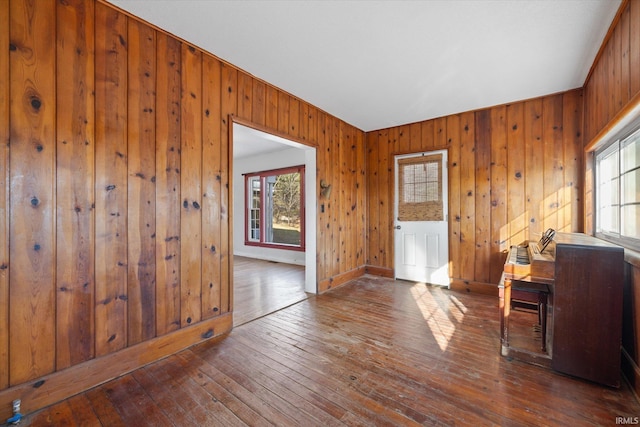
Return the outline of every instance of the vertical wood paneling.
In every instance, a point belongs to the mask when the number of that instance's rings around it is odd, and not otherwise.
[[[330,209],[331,211],[331,240],[328,248],[331,255],[329,266],[330,275],[332,276],[338,273],[339,260],[340,256],[341,239],[342,235],[340,226],[341,222],[340,201],[341,190],[340,179],[340,169],[333,167],[329,169],[329,182],[332,186]],[[332,120],[330,128],[330,141],[332,153],[331,161],[331,165],[340,164],[340,123],[336,122]]]
[[[336,242],[339,238],[339,232],[335,226],[337,213],[334,210],[337,206],[336,200],[338,191],[336,183],[334,179],[336,168],[325,168],[326,179],[326,183],[332,185],[330,195],[327,199],[327,203],[326,208],[328,213],[327,218],[327,229],[325,235],[325,243],[327,276],[325,277],[332,277],[334,271],[335,259],[336,255],[335,248]],[[325,143],[327,147],[326,157],[327,161],[326,165],[332,165],[336,164],[337,154],[334,135],[334,123],[327,115],[326,124],[326,136]]]
[[[316,170],[318,199],[317,208],[317,231],[316,235],[318,248],[326,248],[329,225],[328,217],[329,213],[328,206],[328,199],[321,194],[322,188],[319,186],[324,179],[325,183],[327,178],[326,174],[329,155],[326,143],[326,118],[324,112],[319,112],[318,117],[318,134],[317,132],[318,143],[321,148],[317,152]],[[317,251],[317,278],[324,277],[328,277],[327,260],[327,253],[324,249],[323,251]]]
[[[300,117],[299,134],[299,138],[306,141],[312,134],[309,127],[310,121],[310,105],[304,102],[300,102]]]
[[[585,115],[584,133],[587,138],[591,135],[595,133],[593,129],[595,128],[595,109],[591,108],[587,108],[587,105],[591,105],[595,104],[596,94],[595,88],[593,84],[584,87],[585,100],[584,117]],[[591,77],[591,81],[593,82],[596,75],[597,69],[594,68]]]
[[[128,20],[128,153],[128,282],[128,344],[132,345],[153,338],[156,334],[155,244],[156,228],[155,218],[156,194],[155,142],[156,108],[155,102],[156,88],[156,46],[155,31],[146,25],[133,20]]]
[[[475,137],[476,135],[475,154],[476,161],[475,170],[475,240],[476,250],[475,277],[477,281],[488,283],[490,281],[491,239],[491,177],[490,173],[492,132],[491,125],[491,110],[482,110],[476,113]]]
[[[233,113],[244,120],[251,120],[252,115],[253,87],[253,78],[244,73],[238,73],[237,90],[237,111]]]
[[[612,93],[613,98],[612,107],[613,107],[611,112],[612,116],[623,106],[622,83],[622,52],[621,33],[622,27],[618,26],[613,33],[612,38],[612,68],[613,66]]]
[[[300,135],[299,131],[300,127],[300,101],[294,97],[290,97],[289,104],[289,126],[287,134],[296,139],[298,139]]]
[[[264,125],[266,121],[266,84],[256,79],[253,79],[253,86],[252,91],[253,95],[252,114],[251,118],[252,122],[258,125]],[[219,83],[215,86],[219,88]]]
[[[616,78],[614,40],[615,32],[614,32],[608,44],[606,45],[604,57],[606,61],[606,71],[604,76],[606,83],[606,99],[604,119],[607,121],[612,118],[617,108],[616,89]]]
[[[96,237],[95,241],[96,331],[95,343],[97,357],[124,348],[127,343],[127,186],[127,17],[100,3],[96,3],[95,10],[96,31],[95,40],[96,131],[95,136],[95,197]]]
[[[337,159],[337,163],[338,167],[333,179],[337,187],[337,202],[336,207],[338,211],[337,218],[341,219],[337,223],[339,238],[339,243],[336,252],[336,266],[344,264],[348,265],[346,249],[346,239],[348,223],[348,218],[346,210],[346,206],[348,198],[347,179],[348,170],[347,169],[347,159],[345,147],[348,143],[348,135],[345,135],[344,125],[341,122],[338,127],[338,138],[336,139]]]
[[[597,87],[598,89],[594,91],[594,100],[596,107],[593,114],[593,122],[591,128],[595,133],[600,127],[604,125],[606,119],[608,94],[606,86],[606,62],[603,62],[604,65],[597,68],[596,82],[598,82]]]
[[[361,242],[358,249],[358,255],[356,261],[358,268],[366,263],[366,257],[365,253],[366,245],[366,230],[365,228],[367,216],[366,195],[365,191],[366,187],[366,154],[365,137],[364,133],[355,130],[357,137],[355,146],[357,151],[356,160],[358,171],[356,179],[357,207],[357,217],[355,222],[358,230],[357,238],[357,242]]]
[[[422,151],[421,149],[422,139],[422,127],[423,127],[421,123],[414,123],[410,125],[408,148],[408,152],[415,153]],[[433,122],[431,120],[423,123],[429,123],[433,126]]]
[[[566,223],[571,216],[572,226],[588,233],[595,232],[594,181],[594,151],[610,141],[598,139],[601,134],[611,130],[628,111],[629,107],[633,108],[632,102],[636,102],[640,93],[640,0],[624,0],[621,6],[619,19],[601,48],[584,88],[584,121],[572,120],[572,112],[583,101],[574,93],[565,94],[563,102],[563,124],[566,133],[571,133],[573,143],[565,145],[564,160],[565,168],[564,181],[564,190],[566,205],[572,207],[571,212],[563,211],[561,217]],[[623,329],[631,332],[623,340],[623,370],[627,378],[631,378],[631,383],[638,384],[637,367],[639,363],[636,349],[640,338],[637,332],[638,315],[634,311],[632,302],[623,311],[624,322]],[[625,301],[632,299],[638,288],[632,277],[625,285]],[[582,179],[578,180],[567,172],[574,167],[584,169]],[[610,54],[616,62],[612,67]],[[578,188],[581,183],[585,189]],[[590,151],[584,152],[584,147]]]
[[[174,38],[158,33],[157,38],[156,127],[156,202],[158,207],[156,214],[156,333],[160,336],[180,328],[180,215],[181,206],[180,197],[181,99],[181,43]]]
[[[513,245],[517,245],[527,240],[528,237],[525,232],[527,225],[527,218],[525,212],[525,174],[526,160],[522,153],[525,153],[524,120],[524,107],[523,103],[514,103],[507,106],[507,191],[506,196],[508,201],[507,208],[506,230],[507,240],[505,245],[507,249]]]
[[[526,234],[528,239],[532,239],[536,240],[540,237],[540,233],[544,231],[542,221],[543,216],[541,207],[543,200],[544,176],[544,153],[542,139],[542,101],[539,99],[525,102],[525,157],[526,161],[525,182],[526,205],[528,228]]]
[[[462,224],[461,215],[461,167],[460,163],[461,157],[460,149],[461,145],[459,136],[452,133],[452,138],[449,145],[448,154],[448,209],[449,213],[448,217],[449,225],[449,273],[450,277],[461,277],[461,262],[460,258],[461,250],[461,228]],[[469,126],[462,122],[460,126],[462,132],[469,133]],[[433,136],[433,121],[429,121],[431,124],[430,131],[425,132],[429,135]],[[429,128],[422,127],[424,130]]]
[[[10,192],[9,188],[10,176],[9,152],[10,122],[9,118],[10,114],[9,53],[9,49],[0,49],[0,76],[4,76],[0,80],[0,300],[7,303],[0,303],[0,389],[8,388],[9,382],[9,261],[9,230],[10,225],[9,212],[10,205],[9,200]],[[9,21],[9,0],[0,0],[0,46],[10,46]]]
[[[604,51],[602,65],[599,69],[598,82],[599,82],[598,87],[603,89],[597,91],[596,96],[597,109],[596,114],[595,129],[596,129],[604,125],[608,120],[610,96],[611,92],[608,86],[609,66],[610,62],[607,54],[607,50]]]
[[[281,91],[278,91],[278,102],[277,100],[278,112],[277,129],[279,133],[283,134],[287,134],[289,129],[289,122],[290,110],[289,105],[290,97],[286,94]]]
[[[231,142],[229,138],[229,116],[236,114],[238,108],[236,95],[238,84],[238,78],[239,72],[233,67],[223,65],[221,69],[221,108],[220,113],[221,119],[220,138],[221,150],[220,154],[221,186],[222,191],[220,205],[220,277],[221,283],[232,283],[232,272],[229,267],[233,254],[230,245],[232,238],[231,231],[229,226],[231,206],[229,196],[229,182],[232,171],[229,158]],[[221,313],[228,313],[232,307],[231,286],[223,286],[221,290]]]
[[[55,51],[55,1],[50,0],[33,3],[23,2],[10,2],[10,35],[11,39],[10,68],[10,137],[11,141],[10,160],[10,222],[11,262],[9,319],[10,347],[10,384],[17,384],[52,372],[55,367],[55,227],[54,219],[55,195],[53,182],[55,162]]]
[[[629,76],[630,80],[629,84],[630,90],[630,98],[632,97],[640,91],[640,9],[640,1],[635,0],[629,2],[629,19],[630,23],[629,32],[629,53],[630,69]],[[587,85],[591,85],[590,81]]]
[[[622,4],[615,27],[610,31],[608,39],[603,44],[589,75],[584,87],[586,96],[584,108],[585,116],[583,144],[589,145],[602,129],[610,124],[632,99],[640,93],[640,0],[625,0]]]
[[[433,147],[435,139],[435,120],[428,120],[421,123],[420,126],[420,133],[421,135],[416,148],[419,151],[427,151],[431,147]]]
[[[398,128],[398,134],[394,150],[394,154],[400,154],[411,153],[411,125],[405,125]]]
[[[318,138],[318,121],[320,113],[318,109],[312,105],[308,105],[309,108],[308,113],[309,118],[308,129],[307,135],[309,136],[309,144],[317,148],[319,147]],[[364,137],[364,132],[357,132],[357,129],[355,129],[359,136]],[[362,194],[362,190],[358,193]]]
[[[562,124],[563,120],[562,105],[562,95],[557,95],[544,98],[543,103],[543,115],[542,119],[543,133],[542,147],[543,149],[543,181],[544,189],[542,207],[542,231],[549,228],[560,229],[565,225],[561,224],[558,219],[558,214],[562,204],[562,198],[564,158],[562,136]],[[570,144],[573,141],[569,139]]]
[[[459,116],[450,116],[447,120],[447,127],[446,132],[451,145],[460,144],[460,207],[461,224],[460,235],[460,253],[458,257],[453,257],[459,259],[461,278],[472,280],[475,276],[475,220],[475,207],[476,181],[475,172],[476,166],[475,154],[476,140],[474,120],[474,114],[463,114]],[[463,132],[458,131],[463,128]]]
[[[56,317],[56,369],[62,369],[90,359],[94,356],[95,319],[94,314],[95,285],[94,280],[94,248],[91,240],[94,235],[94,124],[94,61],[94,3],[79,0],[57,4],[57,142],[56,187],[57,191],[56,230],[56,286],[57,290]]]
[[[342,141],[345,145],[344,150],[346,154],[347,181],[346,194],[347,198],[345,207],[347,218],[347,227],[345,234],[347,261],[347,271],[353,270],[361,265],[356,264],[357,251],[361,245],[353,237],[354,233],[358,228],[356,221],[357,210],[356,165],[356,136],[352,127],[345,124],[346,131],[348,135],[348,139]]]
[[[140,361],[125,360],[129,346],[139,350],[178,336],[182,346],[199,340],[203,321],[232,310],[229,184],[231,170],[229,120],[233,115],[319,148],[316,172],[334,187],[319,218],[317,280],[327,288],[364,264],[366,181],[365,133],[274,87],[113,9],[108,3],[81,0],[25,2],[21,0],[0,0],[0,40],[10,47],[0,54],[0,168],[0,242],[0,389],[61,369],[98,369],[97,361],[118,360],[112,375]],[[384,158],[388,160],[397,147],[395,138],[384,142]],[[381,253],[386,257],[393,254],[387,228]],[[382,209],[389,209],[392,191],[384,186]],[[386,161],[380,170],[390,174],[390,164]],[[201,326],[178,331],[183,326],[197,324]]]
[[[340,188],[339,209],[339,214],[342,219],[339,225],[340,239],[339,264],[344,266],[346,270],[350,268],[350,256],[348,253],[349,244],[348,239],[350,223],[350,218],[349,205],[350,201],[349,186],[349,157],[350,135],[346,125],[340,122],[339,147],[339,162],[340,166],[339,177]]]
[[[448,118],[444,117],[442,118],[438,118],[434,120],[434,136],[431,145],[427,148],[439,149],[444,148],[449,145],[447,138]]]
[[[620,85],[620,105],[622,106],[627,104],[631,97],[630,94],[631,90],[630,71],[630,53],[629,49],[630,43],[630,5],[627,3],[622,14],[620,24],[620,58],[621,62]]]
[[[332,273],[332,260],[334,255],[332,252],[332,245],[334,228],[333,225],[333,200],[335,196],[336,189],[333,186],[329,197],[325,198],[325,210],[326,214],[324,218],[325,223],[322,228],[323,239],[322,244],[323,249],[322,253],[324,258],[325,274],[323,277],[331,277]],[[334,164],[333,147],[331,143],[332,139],[332,124],[329,115],[325,116],[324,143],[325,147],[324,154],[324,165]],[[323,168],[320,165],[321,174],[320,179],[324,178],[326,183],[333,185],[331,170],[327,167]]]
[[[489,247],[490,251],[490,283],[498,283],[503,271],[505,258],[503,254],[508,248],[506,244],[508,240],[506,231],[507,217],[507,206],[509,202],[507,195],[507,112],[507,106],[499,106],[491,109],[491,137],[490,160],[490,187],[489,191],[490,203],[490,230],[491,238]]]
[[[379,181],[379,220],[380,218],[379,229],[380,233],[378,242],[379,246],[379,254],[380,260],[383,265],[390,265],[393,261],[392,252],[391,248],[393,244],[393,223],[394,219],[393,214],[393,206],[390,197],[394,184],[394,176],[391,172],[393,159],[391,152],[393,146],[391,142],[392,134],[391,130],[384,130],[378,148],[380,150],[379,157],[379,173],[385,175],[378,175],[386,177],[384,181]]]
[[[181,183],[181,268],[181,323],[182,327],[199,322],[201,318],[201,246],[202,238],[201,213],[202,145],[202,53],[193,47],[183,44],[182,49],[181,73],[182,77],[181,120],[181,165],[180,169]]]
[[[90,15],[74,23],[69,12],[91,3],[59,2],[59,19],[55,20],[55,1],[15,2],[14,12],[28,6],[37,9],[33,14],[9,13],[9,1],[0,0],[0,40],[12,48],[0,54],[0,105],[0,131],[13,130],[11,153],[4,140],[0,160],[6,183],[0,197],[0,239],[0,267],[0,297],[9,298],[8,238],[12,241],[11,311],[23,315],[38,303],[38,311],[25,326],[9,320],[9,303],[0,306],[0,384],[8,383],[9,359],[33,372],[42,368],[40,356],[61,367],[91,356],[83,340],[71,350],[72,336],[87,334],[87,309],[60,280],[86,284],[81,276],[91,277],[91,266],[70,265],[84,244],[90,249],[84,254],[95,260],[95,355],[104,355],[134,343],[145,320],[154,315],[158,335],[177,329],[192,309],[202,317],[212,314],[219,297],[220,313],[230,311],[229,236],[229,115],[240,116],[319,147],[318,174],[334,186],[324,214],[319,214],[318,280],[328,280],[359,265],[357,245],[365,240],[360,234],[367,223],[367,260],[384,268],[393,268],[392,154],[419,146],[419,151],[449,147],[451,159],[459,160],[459,187],[451,180],[451,200],[460,200],[459,249],[451,245],[451,257],[461,268],[455,276],[471,281],[483,279],[488,263],[482,239],[489,229],[491,242],[501,225],[495,214],[502,204],[481,179],[490,176],[492,185],[503,164],[495,164],[494,150],[476,152],[475,111],[366,135],[295,98],[226,65],[216,77],[216,60],[201,68],[191,59],[183,69],[179,41],[151,30],[158,49],[141,49],[138,24],[127,30],[128,19],[105,4],[97,2],[95,28]],[[571,182],[580,163],[579,149],[567,145],[568,138],[579,142],[581,103],[574,95],[564,98],[562,105],[536,109],[537,100],[522,105],[524,156],[514,159],[525,164],[522,179],[512,183],[511,120],[507,120],[507,190],[522,188],[533,200],[525,205],[531,212],[518,214],[518,208],[507,205],[507,221],[524,215],[535,222],[545,221],[542,187],[555,191],[558,205],[567,203],[566,187],[572,185],[571,203],[578,203],[581,194]],[[640,89],[638,62],[640,39],[639,1],[630,1],[627,31],[624,17],[601,64],[596,64],[586,92],[589,133],[594,135],[625,102],[625,83],[631,88],[629,99]],[[140,287],[140,255],[153,253],[156,303],[145,306]],[[86,228],[91,212],[81,208],[95,197],[95,234],[83,241],[73,240],[67,224],[71,218],[80,218],[75,230]],[[90,37],[95,41],[95,121],[91,120],[90,58],[82,49],[72,59],[73,43],[89,44]],[[8,354],[22,353],[22,334],[34,343],[29,327],[45,337],[30,362]],[[24,107],[26,81],[42,95],[37,114]],[[155,178],[154,200],[144,197],[146,182],[138,174]],[[138,71],[142,63],[157,50],[149,75]],[[366,188],[358,184],[358,164],[367,165]],[[492,121],[489,127],[492,144],[504,137]],[[220,272],[208,260],[214,246],[220,259]],[[559,223],[566,223],[569,213],[547,212]],[[78,211],[69,212],[70,195],[78,195]],[[547,161],[545,152],[563,168],[560,175]],[[32,180],[21,187],[12,184],[22,174]],[[540,150],[543,133],[555,142]],[[63,169],[71,161],[84,165],[71,172]],[[152,86],[156,94],[146,98],[139,96]],[[155,241],[148,240],[147,225],[155,230]],[[46,284],[46,291],[34,290],[36,281]],[[629,77],[624,69],[628,42]],[[187,195],[189,212],[184,211],[182,194]],[[37,275],[17,271],[35,267]],[[87,122],[80,121],[78,111],[86,112]],[[26,22],[15,27],[8,17]],[[91,177],[91,155],[95,165],[94,182]],[[153,97],[153,112],[144,110]],[[144,134],[155,133],[145,146]],[[33,44],[35,56],[25,59]],[[35,194],[26,194],[26,185],[31,185]],[[572,227],[578,213],[571,209]],[[51,310],[57,292],[57,311]],[[154,114],[154,125],[144,118]],[[26,229],[32,242],[24,243]],[[51,346],[54,326],[57,342]],[[180,149],[186,148],[186,157],[181,159]],[[75,91],[84,86],[83,98]],[[8,108],[10,90],[14,104]],[[146,200],[152,207],[142,212]],[[9,28],[20,37],[9,37]],[[24,142],[24,135],[37,135]],[[484,231],[476,235],[476,224]],[[24,277],[31,286],[22,287]],[[219,246],[214,244],[219,229]],[[370,214],[364,217],[364,203]],[[195,50],[188,55],[203,56]],[[221,287],[217,296],[216,279]],[[183,124],[181,114],[189,116]]]
[[[358,252],[363,244],[358,242],[355,237],[357,234],[358,227],[357,216],[359,211],[357,210],[358,206],[357,199],[358,195],[357,182],[357,149],[356,145],[357,141],[357,136],[353,127],[346,125],[349,135],[348,146],[346,147],[347,155],[347,167],[349,172],[348,179],[348,185],[347,194],[348,198],[346,208],[348,217],[348,223],[349,229],[346,230],[346,236],[348,260],[348,267],[349,271],[353,270],[363,265],[357,262]]]
[[[392,230],[386,228],[392,223],[393,171],[386,165],[391,152],[411,150],[418,146],[424,151],[447,148],[449,155],[449,235],[450,273],[455,286],[498,283],[503,268],[504,256],[510,245],[538,238],[544,224],[564,224],[573,231],[579,230],[581,221],[581,162],[580,157],[582,138],[582,89],[565,93],[426,121],[421,123],[380,130],[366,134],[367,156],[367,264],[374,271],[393,272],[393,256],[382,257],[383,251],[393,252]],[[415,146],[414,136],[419,134],[422,142]],[[483,292],[491,289],[475,287]]]
[[[266,126],[273,129],[278,129],[278,107],[279,91],[272,86],[267,86],[266,91],[266,101],[265,124]]]
[[[586,108],[583,109],[584,119],[584,125],[583,129],[584,135],[591,135],[591,130],[593,119],[593,109],[589,110]],[[594,96],[593,86],[587,86],[583,89],[584,103],[585,106],[591,104],[592,100]]]
[[[379,173],[378,169],[379,165],[379,144],[380,132],[371,132],[366,135],[367,143],[367,233],[368,239],[367,264],[377,266],[390,267],[381,263],[379,257],[379,246],[371,243],[379,241],[379,204],[378,200],[379,190],[379,184],[378,179]]]
[[[562,231],[569,232],[581,232],[586,230],[583,223],[584,214],[583,205],[583,186],[580,173],[583,169],[583,145],[582,134],[583,122],[581,113],[583,97],[578,89],[564,94],[563,99],[563,118],[564,160],[564,188],[565,202],[562,208],[562,220],[563,226]]]
[[[382,263],[380,253],[383,249],[380,244],[380,227],[382,223],[380,220],[380,175],[380,159],[383,134],[382,131],[368,133],[366,138],[370,140],[367,152],[367,202],[368,206],[367,213],[367,227],[368,231],[367,238],[369,249],[367,259],[367,264],[383,267],[389,267],[389,265]],[[386,173],[381,175],[386,177]]]
[[[202,205],[202,234],[203,238],[202,261],[202,312],[203,318],[209,318],[220,314],[221,300],[221,291],[223,284],[220,279],[221,266],[220,262],[220,210],[222,189],[221,164],[221,146],[220,141],[221,123],[220,118],[221,114],[220,97],[221,66],[219,61],[206,55],[203,59],[203,108],[204,112],[203,121],[203,146],[202,151],[203,163],[202,187],[203,192]]]

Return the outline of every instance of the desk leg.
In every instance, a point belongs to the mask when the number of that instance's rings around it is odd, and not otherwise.
[[[548,302],[547,293],[539,292],[539,298],[538,309],[540,318],[542,345],[542,351],[546,353],[546,342],[547,320],[547,308]]]
[[[499,306],[500,314],[501,354],[505,356],[508,354],[509,343],[508,342],[508,327],[510,311],[511,291],[511,279],[504,279],[503,285],[499,290]]]

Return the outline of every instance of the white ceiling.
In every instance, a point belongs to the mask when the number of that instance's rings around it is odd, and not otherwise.
[[[581,87],[605,35],[620,4],[620,0],[427,0],[420,1],[326,0],[241,0],[109,0],[115,5],[167,31],[365,131],[380,129],[540,96]]]
[[[269,153],[286,150],[298,146],[290,141],[271,134],[266,133],[249,127],[234,123],[233,126],[233,158],[236,159],[263,155]]]

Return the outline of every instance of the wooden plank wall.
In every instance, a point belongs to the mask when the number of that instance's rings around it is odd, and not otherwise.
[[[592,67],[584,87],[585,113],[584,142],[588,145],[600,131],[608,126],[624,108],[631,101],[640,93],[640,2],[636,0],[624,0],[619,11]]]
[[[9,299],[9,230],[10,204],[9,197],[10,193],[9,186],[10,179],[9,172],[9,151],[10,131],[9,126],[10,96],[9,71],[9,49],[0,49],[0,103],[0,390],[7,388],[9,384],[9,307],[8,303]],[[9,26],[9,0],[0,0],[0,28],[5,29],[0,31],[0,45],[10,46]]]
[[[318,280],[320,292],[364,272],[365,206],[365,153],[363,132],[189,44],[135,19],[100,1],[76,0],[0,0],[0,41],[11,48],[0,51],[0,297],[0,418],[13,398],[22,398],[25,410],[77,392],[97,381],[102,381],[192,343],[228,332],[232,312],[230,210],[230,130],[233,119],[318,148],[316,175],[334,186],[323,212],[318,211]],[[47,383],[35,392],[29,382]],[[69,381],[79,371],[84,381]]]
[[[450,274],[454,288],[496,293],[508,246],[529,239],[537,239],[545,229],[552,227],[560,231],[573,232],[582,231],[582,90],[575,90],[564,93],[367,133],[367,270],[392,276],[394,263],[393,240],[393,155],[442,149],[448,149]]]
[[[584,87],[585,146],[591,150],[595,148],[601,134],[606,131],[626,113],[627,109],[640,102],[640,0],[624,0],[593,65]],[[593,195],[591,186],[585,188],[588,203],[585,218],[587,230],[593,230],[593,222],[592,201]],[[591,165],[587,162],[587,171],[591,171]],[[590,182],[589,174],[586,179]]]
[[[600,141],[600,136],[605,133],[633,107],[640,103],[640,0],[624,0],[593,65],[584,87],[585,147],[589,150],[597,149],[599,144],[607,141]],[[640,304],[640,254],[627,250],[626,255],[623,316],[622,365],[624,375],[635,391],[636,396],[640,395],[640,353],[638,349],[640,345],[640,316],[637,308]],[[593,201],[593,172],[593,151],[585,153],[585,231],[591,234],[594,230]]]

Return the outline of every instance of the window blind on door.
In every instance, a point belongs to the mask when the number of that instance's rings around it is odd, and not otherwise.
[[[399,176],[398,221],[443,221],[442,174],[442,154],[412,157],[398,160]]]

